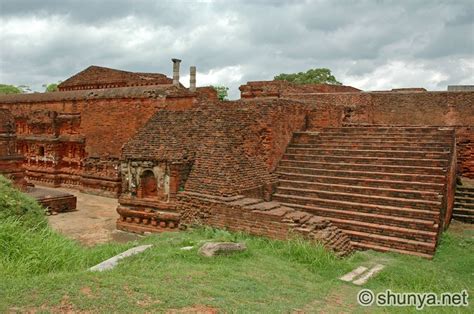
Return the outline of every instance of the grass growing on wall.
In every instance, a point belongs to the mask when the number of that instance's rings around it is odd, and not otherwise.
[[[463,234],[452,232],[445,233],[435,258],[431,261],[416,257],[370,252],[358,252],[347,259],[339,259],[319,246],[297,239],[289,241],[276,241],[242,234],[207,228],[189,231],[152,235],[128,244],[110,244],[87,248],[53,231],[47,225],[12,214],[0,219],[0,312],[16,311],[59,312],[75,311],[110,312],[165,312],[171,309],[215,309],[223,312],[252,313],[287,313],[299,310],[309,313],[320,312],[385,312],[386,308],[361,308],[355,299],[360,287],[342,282],[337,278],[359,266],[369,266],[379,263],[386,265],[385,269],[364,287],[376,291],[390,290],[402,292],[458,292],[466,288],[472,296],[474,277],[474,236],[473,229]],[[234,255],[205,258],[197,254],[198,246],[207,241],[223,241],[246,242],[248,250]],[[122,261],[115,269],[101,273],[87,272],[88,268],[128,248],[140,244],[154,244],[151,249]],[[31,203],[1,181],[0,192],[13,193],[8,197],[10,206],[21,207]],[[432,313],[471,312],[472,308],[428,308]],[[412,312],[413,308],[390,308],[391,312]],[[185,246],[193,246],[193,250],[180,250]],[[28,217],[43,219],[30,213]],[[10,212],[16,210],[1,208]]]

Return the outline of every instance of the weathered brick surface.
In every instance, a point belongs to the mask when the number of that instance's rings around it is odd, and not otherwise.
[[[461,92],[428,92],[423,89],[396,89],[391,91],[375,92],[364,92],[354,91],[345,86],[338,86],[343,90],[338,90],[333,86],[329,85],[330,89],[324,90],[318,84],[297,85],[276,81],[266,81],[261,82],[250,82],[240,88],[242,98],[286,98],[305,102],[308,106],[308,121],[307,125],[309,130],[320,127],[339,127],[343,125],[355,125],[366,124],[370,125],[429,126],[456,126],[458,147],[457,153],[458,168],[461,175],[470,178],[474,178],[474,168],[473,163],[474,157],[472,152],[474,132],[474,92],[467,91]]]
[[[17,140],[15,129],[15,121],[13,115],[8,110],[0,108],[0,174],[1,174],[12,180],[16,187],[25,191],[26,187],[25,172],[23,168],[23,156],[19,155],[16,150]]]
[[[59,92],[0,96],[0,108],[5,108],[11,111],[17,121],[17,130],[21,140],[19,149],[33,162],[28,163],[29,177],[35,181],[55,186],[62,185],[80,187],[84,191],[117,197],[120,191],[121,183],[119,172],[120,149],[157,110],[185,110],[205,99],[213,102],[216,98],[216,93],[208,88],[200,88],[194,93],[190,93],[187,89],[170,86],[154,86],[112,88],[97,90],[79,90]],[[51,157],[58,158],[66,162],[60,164],[51,164],[41,163],[42,156],[37,156],[37,148],[40,144],[46,146],[47,151],[51,152]],[[69,157],[68,152],[73,144],[77,146],[82,137],[82,147],[77,147],[74,151],[82,151],[75,157]],[[27,153],[28,145],[32,147]]]
[[[327,248],[334,251],[337,255],[342,256],[350,254],[353,250],[348,236],[327,220],[308,213],[294,210],[290,208],[280,206],[272,210],[255,210],[238,204],[238,202],[227,201],[207,195],[181,193],[178,195],[177,208],[181,215],[181,223],[192,225],[193,224],[201,224],[236,231],[246,232],[250,234],[283,240],[287,239],[298,234],[308,239],[322,244]]]
[[[299,104],[288,100],[259,100],[261,101],[231,102],[222,103],[217,106],[202,106],[182,112],[162,111],[157,112],[135,137],[124,146],[122,158],[124,161],[143,160],[155,161],[182,162],[191,166],[184,188],[190,191],[219,195],[253,194],[262,196],[262,188],[275,182],[275,178],[271,173],[285,149],[294,131],[304,128],[305,115]]]
[[[317,93],[336,93],[359,92],[360,90],[350,86],[323,84],[305,84],[303,85],[292,83],[285,81],[280,81],[261,81],[247,82],[247,84],[239,86],[239,90],[241,91],[241,98],[253,98],[268,97],[291,98],[293,94],[298,94],[302,93],[306,94]]]
[[[431,257],[435,251],[439,233],[449,224],[452,212],[455,180],[454,128],[420,127],[366,127],[321,128],[308,132],[296,132],[277,169],[280,181],[273,199],[288,207],[325,217],[349,235],[356,246],[360,248],[368,248],[385,251],[394,251],[426,257]]]
[[[167,75],[156,73],[137,73],[96,66],[91,66],[71,77],[58,85],[58,90],[61,91],[74,90],[97,89],[131,86],[158,85],[171,85],[173,80],[165,76]]]

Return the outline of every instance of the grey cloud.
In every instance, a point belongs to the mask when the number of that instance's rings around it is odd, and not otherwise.
[[[233,66],[241,66],[242,82],[221,82],[232,86],[234,98],[238,96],[237,86],[248,80],[272,79],[276,74],[302,71],[316,67],[328,67],[339,77],[367,78],[376,81],[377,69],[395,61],[401,61],[407,64],[424,64],[420,69],[431,69],[446,78],[431,87],[445,89],[444,82],[452,84],[473,80],[474,6],[470,1],[265,1],[137,1],[116,0],[96,1],[47,0],[39,1],[15,0],[9,1],[2,0],[0,4],[0,22],[4,25],[11,21],[20,21],[17,28],[35,40],[26,43],[18,37],[18,32],[3,31],[0,35],[0,79],[3,83],[26,84],[40,88],[41,84],[66,78],[92,64],[114,67],[132,71],[155,71],[171,75],[170,57],[183,58],[183,72],[190,65],[196,65],[201,73]],[[61,28],[59,32],[46,30],[35,37],[30,34],[33,20],[41,20]],[[423,81],[421,76],[417,86],[426,86],[430,80]],[[460,59],[472,60],[468,67]],[[390,82],[402,85],[404,82]]]

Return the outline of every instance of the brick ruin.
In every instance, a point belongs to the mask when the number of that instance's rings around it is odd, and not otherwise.
[[[0,97],[0,108],[8,109],[17,121],[18,150],[25,158],[24,164],[28,180],[43,184],[74,187],[80,190],[119,198],[117,228],[133,232],[156,232],[180,230],[197,223],[281,239],[297,234],[320,242],[341,256],[357,249],[391,251],[431,258],[435,252],[440,233],[449,225],[453,209],[456,177],[474,178],[474,91],[429,92],[421,88],[373,92],[364,92],[352,87],[320,84],[297,85],[283,81],[251,82],[241,86],[241,100],[220,102],[212,88],[196,88],[193,74],[189,90],[179,83],[179,60],[173,59],[173,79],[158,74],[134,73],[97,67],[90,67],[61,84],[58,92]]]
[[[16,151],[17,140],[15,130],[15,122],[14,118],[8,110],[4,109],[0,109],[0,173],[11,180],[16,187],[23,191],[25,191],[27,187],[27,183],[25,179],[25,173],[23,167],[23,163],[24,157]]]
[[[161,74],[135,73],[91,66],[60,84],[58,92],[11,95],[0,95],[0,108],[8,109],[15,118],[19,152],[25,156],[24,164],[28,180],[34,183],[55,187],[61,186],[77,188],[82,191],[117,198],[121,193],[120,159],[121,148],[156,111],[163,109],[174,111],[187,110],[206,99],[210,102],[217,101],[217,94],[212,88],[206,87],[190,90]]]
[[[18,144],[19,140],[16,134],[16,126],[14,116],[6,109],[0,109],[0,174],[11,180],[14,186],[23,192],[27,193],[31,197],[35,198],[40,204],[50,212],[62,212],[76,209],[76,197],[68,193],[58,191],[54,191],[37,188],[32,184],[27,182],[24,168],[25,156],[19,153]]]

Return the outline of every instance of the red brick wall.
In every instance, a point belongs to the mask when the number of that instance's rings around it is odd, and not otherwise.
[[[79,170],[60,166],[51,173],[47,172],[53,169],[36,169],[30,168],[36,172],[29,172],[30,179],[48,185],[59,185],[76,186],[85,191],[115,197],[120,193],[119,159],[122,147],[148,120],[158,109],[177,110],[183,110],[191,108],[197,99],[188,95],[169,95],[165,97],[98,98],[92,99],[42,101],[47,95],[40,94],[38,102],[27,99],[23,102],[10,102],[0,103],[0,108],[8,108],[18,121],[17,128],[21,134],[28,133],[29,123],[32,118],[45,116],[34,113],[48,112],[52,114],[59,114],[59,120],[71,113],[78,114],[76,120],[58,125],[60,134],[69,133],[75,133],[85,137],[85,155],[82,161],[83,166]],[[52,134],[51,119],[46,121],[33,124],[35,129],[29,131],[39,135]],[[29,98],[38,96],[33,94]]]
[[[443,126],[451,126],[456,128],[457,142],[457,150],[458,172],[467,177],[474,179],[474,92],[365,92],[361,93],[308,94],[303,94],[293,97],[307,103],[309,108],[308,129],[329,126],[340,126],[344,124],[371,124],[394,125]]]
[[[276,81],[261,81],[249,82],[245,85],[240,86],[239,88],[241,92],[241,98],[278,97],[291,98],[292,94],[310,93],[335,93],[358,92],[359,90],[350,86],[323,84],[298,84],[278,80]]]
[[[193,98],[186,97],[182,98],[162,98],[158,99],[150,98],[136,98],[83,100],[69,101],[41,102],[10,104],[0,104],[0,108],[5,108],[10,110],[14,116],[29,116],[33,111],[43,110],[56,111],[62,113],[81,113],[81,121],[80,134],[86,135],[86,152],[89,157],[119,157],[122,145],[130,139],[135,134],[138,129],[146,123],[153,113],[160,109],[167,108],[171,110],[182,110],[191,107],[194,102]]]

